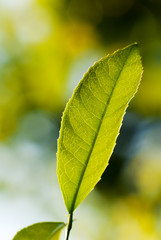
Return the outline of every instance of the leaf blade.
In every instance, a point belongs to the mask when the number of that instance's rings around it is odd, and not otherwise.
[[[142,66],[137,44],[133,44],[106,57],[97,62],[85,75],[76,88],[72,97],[69,101],[64,112],[62,120],[62,124],[60,133],[60,137],[58,141],[58,161],[57,172],[60,185],[68,212],[72,213],[75,209],[94,187],[99,180],[103,172],[107,166],[117,138],[124,114],[129,102],[136,92],[142,75]]]
[[[60,222],[41,222],[43,223],[38,223],[31,225],[28,227],[21,230],[17,233],[13,239],[14,240],[58,240],[59,238],[60,232],[65,225],[64,223]]]

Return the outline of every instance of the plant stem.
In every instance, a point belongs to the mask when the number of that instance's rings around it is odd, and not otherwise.
[[[67,230],[67,235],[66,240],[70,240],[69,239],[70,232],[72,228],[73,218],[73,211],[69,216],[69,218]]]

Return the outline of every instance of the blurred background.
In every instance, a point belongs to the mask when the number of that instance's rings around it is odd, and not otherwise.
[[[67,102],[77,84],[89,67],[101,57],[116,50],[136,41],[140,44],[140,49],[143,60],[144,70],[144,76],[138,92],[130,104],[109,166],[97,186],[77,210],[75,214],[75,220],[70,240],[157,240],[161,239],[161,26],[161,0],[27,0],[0,0],[0,238],[4,240],[10,240],[21,228],[39,221],[67,221],[65,208],[59,187],[56,174],[56,162],[57,140],[59,133],[61,116]]]

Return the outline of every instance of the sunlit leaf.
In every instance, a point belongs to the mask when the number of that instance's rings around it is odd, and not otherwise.
[[[15,240],[58,240],[61,230],[65,225],[64,223],[58,222],[43,222],[41,223],[37,223],[28,227],[23,229],[17,233],[17,235],[12,239]]]
[[[142,73],[142,66],[137,44],[133,44],[106,57],[97,62],[93,67],[91,67],[80,82],[68,104],[63,115],[62,123],[58,145],[58,166],[57,170],[59,181],[67,209],[69,213],[72,213],[94,187],[99,180],[103,172],[107,166],[116,141],[124,114],[130,100],[134,96],[140,81]]]

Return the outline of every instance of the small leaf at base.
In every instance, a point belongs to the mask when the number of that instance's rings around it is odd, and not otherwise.
[[[19,231],[13,239],[14,240],[58,240],[59,238],[60,233],[63,227],[65,227],[65,224],[61,222],[43,222],[41,223],[37,223],[30,226]]]

